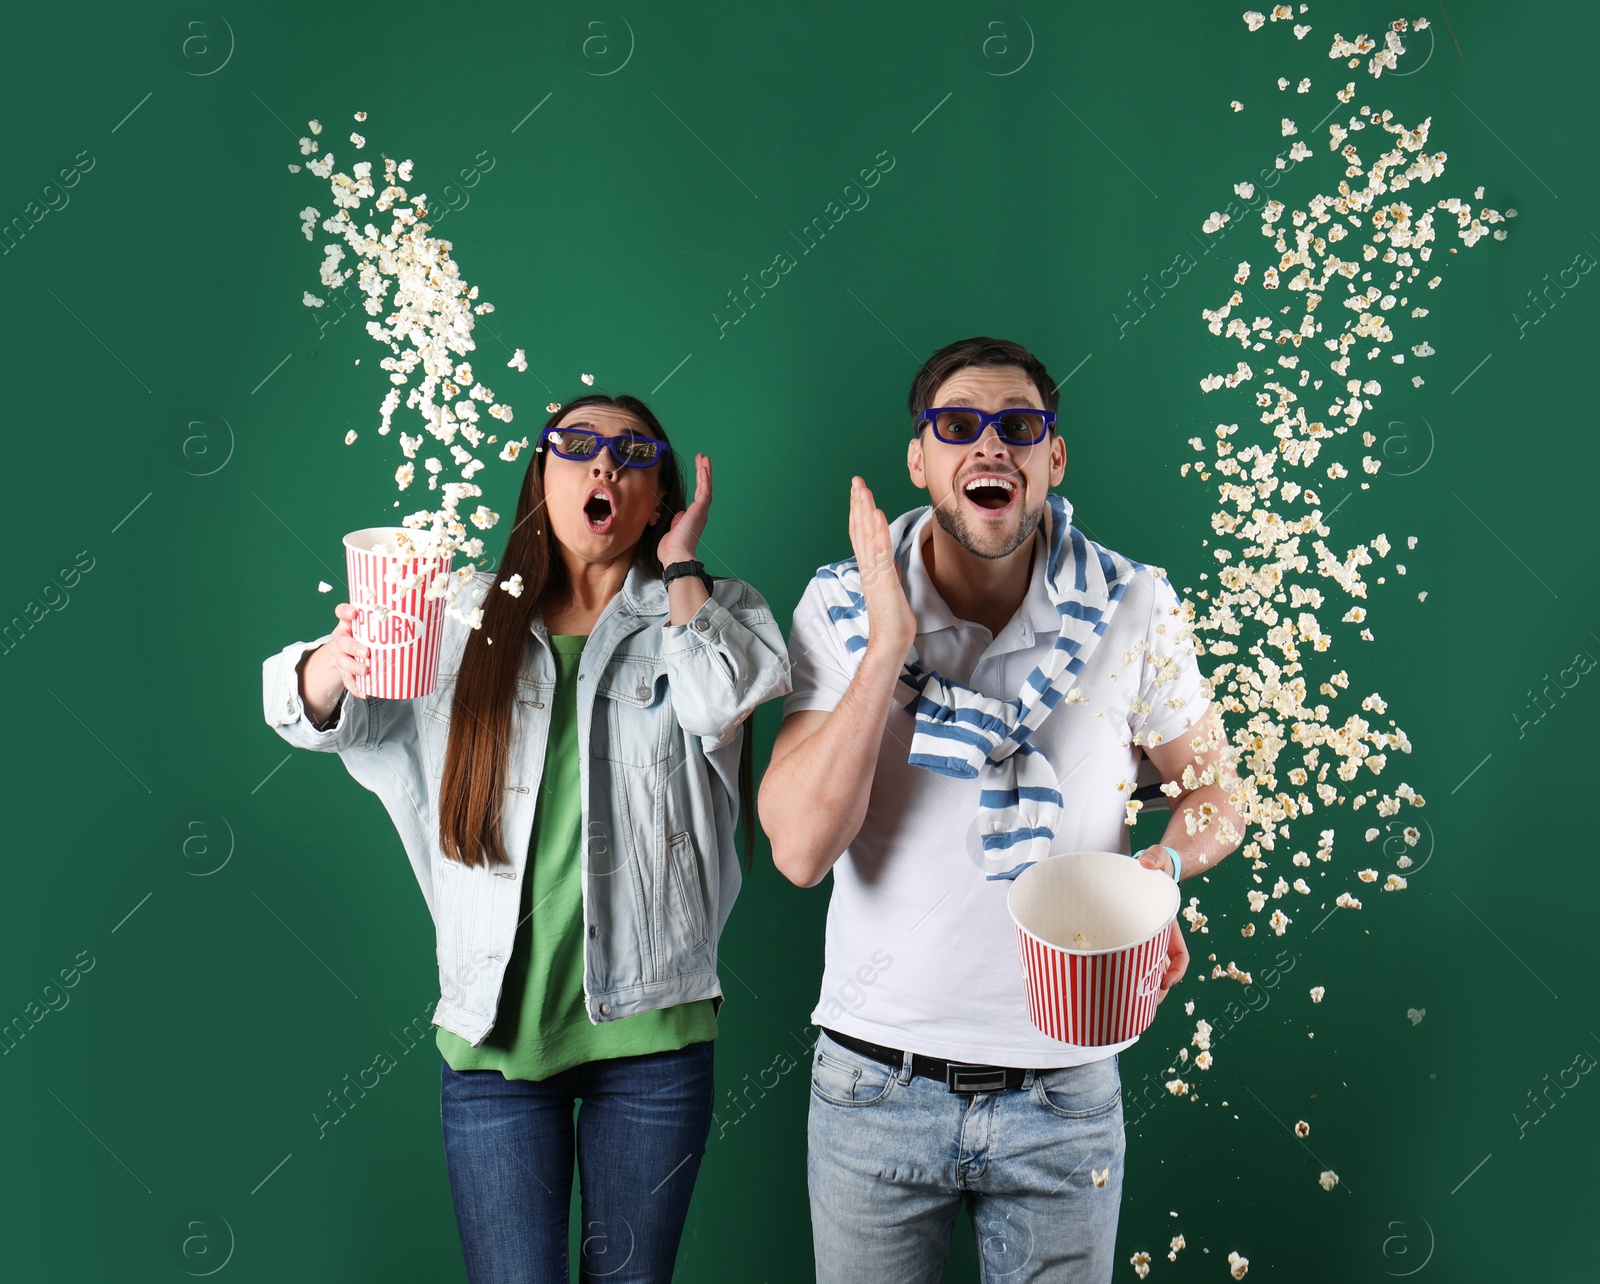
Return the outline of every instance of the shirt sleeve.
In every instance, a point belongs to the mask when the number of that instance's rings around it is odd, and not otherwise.
[[[1181,736],[1202,717],[1211,700],[1211,687],[1200,671],[1190,619],[1167,578],[1153,575],[1150,580],[1153,600],[1147,628],[1143,675],[1139,699],[1129,719],[1132,732],[1141,733],[1146,744],[1159,744]]]
[[[786,697],[783,709],[784,715],[811,710],[832,711],[839,703],[853,679],[855,669],[838,632],[830,621],[817,579],[812,578],[794,611],[789,643],[791,693]]]

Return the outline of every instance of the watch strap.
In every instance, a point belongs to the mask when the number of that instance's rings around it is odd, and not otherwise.
[[[664,585],[668,585],[676,579],[691,575],[701,579],[709,594],[713,592],[713,581],[707,572],[703,563],[697,560],[683,560],[669,565],[663,568],[662,579]]]

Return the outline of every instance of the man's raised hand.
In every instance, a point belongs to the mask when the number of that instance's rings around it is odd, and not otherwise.
[[[882,650],[902,661],[915,641],[916,620],[905,594],[896,565],[886,517],[875,505],[873,495],[860,476],[852,477],[849,517],[850,540],[860,571],[869,625],[868,650]]]

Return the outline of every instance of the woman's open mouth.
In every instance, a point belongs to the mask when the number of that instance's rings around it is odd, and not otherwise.
[[[963,498],[986,519],[993,520],[1007,516],[1017,501],[1020,491],[1019,481],[1013,476],[1004,476],[996,474],[977,474],[966,479],[960,488]]]
[[[589,494],[583,506],[584,517],[588,529],[594,534],[604,534],[609,532],[613,524],[615,513],[615,501],[609,490],[603,487],[595,487]]]

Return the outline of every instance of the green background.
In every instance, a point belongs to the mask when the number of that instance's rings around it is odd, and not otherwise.
[[[1303,45],[1279,24],[1249,35],[1235,5],[623,4],[602,15],[571,6],[223,4],[184,47],[176,9],[140,4],[17,11],[8,22],[4,207],[28,231],[3,258],[17,555],[0,614],[19,623],[0,658],[8,715],[6,930],[0,941],[0,1022],[12,1025],[75,958],[94,966],[0,1061],[5,1148],[0,1244],[7,1279],[463,1280],[439,1134],[437,1052],[399,1053],[438,995],[427,913],[386,814],[333,757],[290,752],[261,720],[262,658],[331,627],[344,533],[390,514],[395,448],[375,433],[382,353],[355,321],[326,326],[300,303],[321,251],[299,234],[297,210],[326,202],[326,183],[286,170],[313,115],[344,167],[352,111],[367,110],[368,151],[411,157],[429,194],[488,153],[436,229],[496,311],[479,324],[480,370],[532,431],[545,401],[578,395],[580,371],[651,400],[681,450],[710,452],[718,470],[706,560],[759,586],[785,621],[814,567],[844,554],[847,478],[862,472],[892,515],[917,501],[903,469],[906,388],[921,358],[952,339],[989,332],[1029,344],[1062,380],[1070,498],[1094,536],[1191,584],[1206,567],[1211,488],[1177,474],[1190,437],[1249,406],[1202,399],[1198,378],[1239,358],[1198,316],[1228,295],[1235,261],[1264,253],[1251,227],[1198,256],[1199,223],[1284,146],[1278,116],[1315,121],[1345,78],[1408,121],[1430,114],[1447,173],[1423,192],[1518,208],[1510,238],[1452,256],[1423,328],[1438,355],[1403,369],[1369,417],[1389,465],[1364,492],[1349,478],[1331,544],[1418,535],[1406,579],[1375,591],[1372,645],[1336,630],[1355,687],[1382,692],[1416,748],[1385,775],[1422,791],[1426,860],[1402,895],[1367,890],[1365,910],[1241,941],[1247,866],[1230,859],[1200,891],[1212,949],[1256,973],[1252,991],[1200,979],[1205,948],[1151,1032],[1122,1058],[1129,1146],[1116,1275],[1144,1248],[1156,1279],[1225,1279],[1230,1249],[1276,1280],[1590,1278],[1600,1076],[1585,1074],[1526,1131],[1527,1096],[1600,1047],[1593,979],[1592,738],[1600,675],[1554,683],[1580,651],[1598,657],[1591,392],[1600,280],[1589,274],[1530,314],[1525,299],[1597,242],[1591,5],[1436,5],[1397,77],[1347,73],[1324,57],[1332,34],[1376,31],[1402,12],[1366,3],[1313,5]],[[680,1280],[803,1281],[812,1269],[804,1158],[806,1063],[828,888],[798,891],[774,873],[764,843],[725,936],[718,1097],[762,1079],[753,1108],[713,1131],[679,1258]],[[894,169],[722,338],[712,313],[885,150]],[[1248,993],[1251,1016],[1220,1035],[1200,1105],[1149,1093],[1200,1016]],[[385,1049],[400,1063],[322,1140],[312,1112]],[[1113,315],[1181,252],[1199,263],[1123,333]],[[1342,874],[1377,858],[1359,839],[1370,815],[1336,817]],[[47,185],[84,150],[94,165],[38,223]],[[489,462],[486,501],[509,512],[519,470]],[[976,1279],[972,1231],[960,1219],[948,1278]],[[81,550],[94,564],[64,599],[47,587]],[[1312,94],[1277,96],[1276,76],[1313,76]],[[764,762],[780,711],[756,717]],[[529,352],[526,376],[500,367],[515,346]]]

